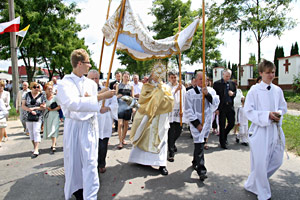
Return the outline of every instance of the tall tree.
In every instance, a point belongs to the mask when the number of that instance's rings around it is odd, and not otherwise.
[[[290,54],[291,56],[294,55],[299,55],[299,48],[297,42],[295,42],[295,46],[293,43],[292,45]]]
[[[278,58],[280,58],[284,57],[284,51],[283,47],[277,46],[275,50],[274,61],[275,67],[276,65],[276,70],[275,75],[278,76],[279,67],[278,64]]]
[[[250,55],[249,59],[248,64],[253,65],[253,78],[259,77],[258,76],[258,70],[257,66],[256,57],[254,53],[250,53]]]
[[[134,60],[134,59],[130,57],[127,53],[119,50],[117,50],[118,59],[120,60],[121,64],[125,66],[127,71],[131,73],[131,74],[135,73],[139,75],[141,77],[149,73],[151,69],[151,67],[155,61],[156,60],[140,61]]]
[[[225,0],[221,5],[213,4],[211,11],[213,13],[214,19],[213,21],[223,30],[233,30],[237,31],[241,28],[243,30],[247,30],[252,32],[258,45],[258,64],[261,59],[261,42],[266,38],[270,36],[281,36],[284,30],[291,29],[295,26],[295,21],[291,18],[287,17],[287,15],[290,11],[290,4],[293,0]]]
[[[290,56],[294,55],[294,49],[295,51],[294,46],[294,45],[293,43],[290,51]]]
[[[298,44],[299,43],[295,42],[295,47],[294,45],[295,51],[295,55],[299,55],[299,49]]]
[[[191,10],[191,1],[189,0],[185,3],[180,0],[154,0],[153,3],[150,14],[155,15],[156,19],[150,29],[156,33],[155,38],[160,39],[168,37],[173,35],[177,33],[178,29],[178,19],[179,13],[182,17],[181,24],[183,28],[187,26],[192,22],[194,18],[202,14],[202,10],[194,11]],[[224,42],[217,38],[218,31],[213,26],[209,18],[206,23],[206,60],[208,65],[210,65],[212,61],[221,60],[221,54],[217,47]],[[183,58],[187,58],[186,63],[192,64],[201,60],[202,60],[202,29],[200,24],[195,35],[194,34],[193,42],[191,48],[182,53]],[[178,59],[176,56],[176,60],[178,64]]]
[[[78,32],[82,30],[84,27],[75,22],[75,17],[81,11],[76,6],[76,4],[65,5],[62,0],[15,0],[15,5],[16,15],[21,17],[21,25],[25,26],[30,24],[30,28],[19,50],[20,54],[18,59],[22,59],[26,67],[29,82],[31,82],[38,65],[45,65],[48,69],[50,73],[50,79],[55,72],[56,72],[63,76],[65,72],[69,72],[71,68],[69,57],[72,50],[76,48],[87,48],[84,44],[84,40],[78,38]],[[0,50],[1,58],[7,59],[10,55],[9,42],[9,38],[2,40],[1,39],[0,44],[4,47]],[[2,16],[4,21],[8,18],[8,14],[5,9],[0,11],[0,16]]]

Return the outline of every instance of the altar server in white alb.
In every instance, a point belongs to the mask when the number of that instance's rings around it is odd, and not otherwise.
[[[105,173],[106,171],[106,159],[108,144],[109,138],[111,137],[112,133],[112,128],[113,120],[118,120],[118,103],[117,98],[118,97],[114,96],[113,97],[105,100],[105,104],[103,107],[103,100],[99,101],[99,107],[102,107],[101,108],[98,113],[97,117],[98,117],[99,138],[98,151],[98,168],[100,173]],[[98,87],[98,92],[102,93],[102,92],[106,91],[105,87],[99,85],[99,72],[96,70],[90,70],[87,77],[95,81]]]
[[[285,145],[285,137],[281,127],[283,115],[287,112],[287,105],[282,90],[277,86],[271,83],[275,76],[275,65],[271,62],[265,60],[258,65],[259,74],[263,77],[261,83],[252,86],[247,95],[244,108],[246,116],[252,123],[250,130],[254,131],[249,138],[249,140],[251,155],[251,172],[245,184],[245,189],[257,195],[258,200],[266,200],[271,198],[271,193],[269,181],[270,176],[274,174],[281,165],[283,160],[283,156]]]
[[[207,178],[207,170],[204,164],[204,150],[203,152],[205,141],[204,143],[205,130],[210,129],[211,125],[211,117],[212,113],[218,108],[219,102],[219,96],[211,94],[206,87],[204,89],[202,86],[202,76],[203,76],[202,72],[198,72],[196,78],[197,85],[194,89],[190,89],[186,94],[185,109],[184,113],[187,119],[190,123],[190,129],[193,137],[194,143],[194,149],[193,162],[192,160],[193,167],[197,172],[199,176],[201,181]],[[205,111],[204,109],[205,121],[202,127],[202,101],[203,93],[205,96]]]
[[[247,146],[248,146],[248,118],[246,117],[244,107],[245,97],[242,97],[241,100],[241,106],[238,110],[238,113],[236,113],[237,117],[237,124],[239,127],[239,132],[236,139],[241,142],[242,145]]]
[[[201,131],[204,133],[204,140],[205,144],[204,145],[204,149],[208,150],[207,149],[209,148],[207,144],[209,136],[210,130],[211,130],[214,117],[214,112],[217,110],[215,109],[209,109],[209,111],[206,117],[207,122],[210,122],[210,126],[206,126],[204,130]],[[213,88],[209,86],[209,79],[210,78],[206,77],[206,84],[208,92],[213,98],[215,101],[214,103],[219,105],[220,102],[219,97],[216,93],[216,92]]]
[[[172,112],[169,113],[169,119],[170,127],[168,131],[168,150],[169,154],[168,157],[168,161],[173,162],[174,162],[175,152],[177,152],[177,149],[175,144],[177,139],[179,138],[182,132],[182,127],[180,124],[180,103],[182,103],[182,111],[184,111],[184,104],[185,100],[186,88],[181,84],[180,86],[178,81],[177,80],[178,78],[175,72],[170,72],[168,73],[168,77],[169,81],[168,86],[170,87],[172,94],[174,98],[174,106]],[[185,117],[182,114],[182,123],[186,123]],[[182,102],[180,102],[180,89],[181,91],[181,96]]]
[[[115,91],[107,91],[98,95],[96,83],[83,75],[87,74],[90,67],[89,56],[84,49],[77,49],[72,52],[71,57],[71,62],[73,69],[72,73],[66,76],[58,83],[57,96],[58,101],[65,116],[63,145],[64,151],[65,187],[64,185],[65,199],[70,199],[73,193],[77,199],[85,199],[92,200],[97,199],[97,194],[99,187],[99,182],[97,166],[98,150],[98,128],[97,113],[100,109],[98,102],[99,101],[106,98],[110,98],[114,95]]]

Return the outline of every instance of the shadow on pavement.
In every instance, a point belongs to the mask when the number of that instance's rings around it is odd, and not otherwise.
[[[32,152],[30,151],[31,150],[27,151],[19,153],[3,155],[0,156],[0,160],[7,160],[17,158],[31,157]],[[49,154],[50,152],[50,148],[45,148],[43,149],[39,149],[40,155],[43,154]],[[63,147],[56,147],[56,151],[58,152],[62,152],[63,151]]]
[[[37,200],[41,199],[46,200],[51,200],[56,199],[54,200],[64,199],[64,191],[63,193],[64,180],[63,176],[51,175],[48,174],[47,170],[42,172],[31,174],[23,178],[17,180],[10,188],[10,190],[4,198],[4,200],[15,200],[19,199],[26,200]],[[61,168],[63,163],[62,158],[54,161],[40,165],[34,168],[39,168],[54,167]]]

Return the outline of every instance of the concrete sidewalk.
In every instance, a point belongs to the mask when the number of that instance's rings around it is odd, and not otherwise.
[[[191,167],[193,148],[193,143],[189,133],[185,131],[177,142],[178,152],[173,163],[168,162],[169,176],[164,176],[160,175],[156,167],[149,167],[128,163],[131,144],[121,150],[117,150],[118,136],[115,132],[110,140],[107,161],[107,172],[100,175],[101,187],[97,198],[102,200],[119,199],[131,200],[150,199],[160,200],[197,199],[209,200],[213,199],[232,200],[255,200],[256,196],[244,190],[243,185],[246,180],[250,170],[250,163],[249,148],[235,143],[235,139],[233,135],[229,136],[229,150],[221,150],[218,146],[218,137],[212,134],[209,140],[209,150],[205,151],[205,156],[206,166],[208,170],[208,178],[204,183],[200,182],[197,174]],[[60,135],[57,142],[58,150],[54,155],[49,155],[51,142],[43,140],[40,146],[40,153],[42,154],[35,159],[30,158],[32,146],[28,136],[22,134],[22,127],[20,121],[9,121],[7,131],[10,139],[0,149],[0,199],[13,200],[17,200],[64,199],[63,187],[64,183],[62,135]],[[272,199],[278,200],[282,199],[295,200],[300,198],[300,158],[289,152],[290,160],[284,155],[284,163],[280,169],[274,174],[270,180],[272,191]]]

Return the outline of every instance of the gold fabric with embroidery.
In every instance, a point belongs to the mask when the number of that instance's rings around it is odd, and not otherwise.
[[[134,146],[136,146],[145,151],[155,153],[159,153],[160,149],[158,147],[161,142],[161,138],[159,136],[159,125],[160,115],[171,112],[173,108],[174,103],[174,99],[172,94],[170,88],[160,82],[157,87],[149,83],[145,83],[142,89],[139,100],[140,107],[137,112],[134,119],[130,135],[130,138]],[[137,130],[146,114],[148,116],[148,120],[146,125],[142,131],[141,134],[137,140],[133,141],[135,135]]]

